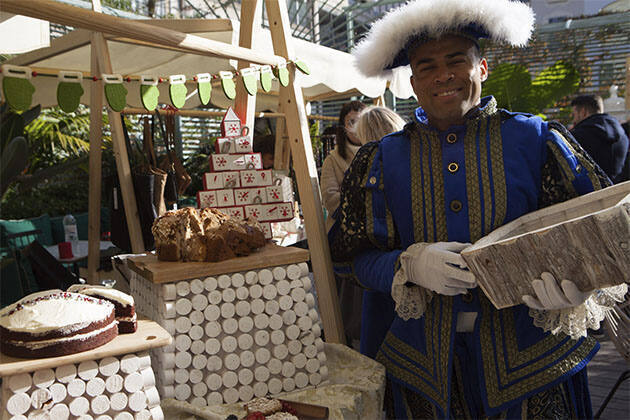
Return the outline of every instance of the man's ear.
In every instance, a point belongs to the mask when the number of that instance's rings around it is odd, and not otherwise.
[[[414,78],[413,73],[410,77],[410,83],[412,87],[412,89],[415,93]]]
[[[488,67],[487,62],[485,58],[481,58],[480,61],[479,65],[480,71],[480,76],[481,82],[485,82],[487,80],[488,74]]]

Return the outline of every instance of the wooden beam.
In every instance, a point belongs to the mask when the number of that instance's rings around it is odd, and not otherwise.
[[[232,21],[229,19],[139,19],[131,21],[157,26],[159,27],[191,34],[196,33],[223,32],[233,31]]]
[[[252,47],[253,37],[256,28],[260,27],[262,18],[262,2],[259,0],[251,0],[241,3],[241,14],[239,36],[239,46],[250,49]],[[254,116],[256,100],[256,95],[250,96],[247,91],[243,83],[236,83],[236,96],[234,104],[234,109],[244,125],[248,126],[253,140]],[[249,67],[251,63],[247,61],[239,60],[236,66],[238,70]]]
[[[222,117],[225,115],[225,111],[216,111],[194,110],[188,110],[181,109],[174,111],[176,115],[194,117],[208,117],[206,118]],[[122,111],[123,114],[134,115],[150,115],[154,113],[152,111],[148,111],[143,108],[127,108]],[[271,112],[259,112],[252,115],[258,118],[284,118],[284,114]],[[172,114],[173,111],[159,110],[162,115]]]
[[[187,52],[247,61],[259,64],[269,64],[274,65],[281,61],[280,57],[273,55],[261,53],[233,45],[147,24],[137,20],[129,20],[102,14],[72,6],[62,4],[49,0],[0,0],[0,10],[8,12],[45,20],[56,23],[116,36],[150,42],[169,47],[178,47]]]
[[[313,155],[302,91],[295,82],[295,66],[289,66],[291,72],[289,86],[280,88],[281,108],[286,115],[287,129],[300,196],[317,292],[320,312],[327,342],[345,343],[345,339],[336,286],[324,221],[317,171]],[[291,29],[285,1],[265,0],[266,9],[275,53],[283,56],[288,60],[293,57],[291,41]]]
[[[133,253],[140,253],[145,251],[140,224],[133,184],[131,170],[129,164],[129,159],[125,143],[121,119],[119,112],[115,112],[108,107],[108,114],[111,134],[115,157],[116,164],[125,210],[125,214],[129,231],[131,247]],[[95,33],[92,45],[98,59],[99,70],[105,73],[112,74],[112,69],[108,47],[102,34]]]

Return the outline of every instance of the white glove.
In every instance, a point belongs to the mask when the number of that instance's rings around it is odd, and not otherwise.
[[[441,294],[451,296],[467,293],[467,289],[477,287],[477,283],[473,274],[469,271],[465,262],[459,252],[471,244],[456,242],[436,242],[438,243],[412,245],[403,255],[401,263],[405,264],[405,269],[409,281],[413,283]]]
[[[563,280],[560,288],[554,276],[548,272],[543,272],[540,279],[533,280],[532,285],[537,296],[537,299],[529,295],[522,296],[522,300],[528,307],[539,310],[552,310],[563,309],[577,306],[583,303],[589,297],[590,293],[584,293],[579,290],[573,281]]]

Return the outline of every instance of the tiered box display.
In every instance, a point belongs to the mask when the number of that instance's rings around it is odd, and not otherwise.
[[[135,274],[131,278],[132,291],[139,311],[154,318],[175,337],[173,345],[155,350],[153,357],[154,368],[158,373],[158,388],[163,398],[175,398],[199,406],[248,401],[256,396],[273,395],[320,384],[328,375],[321,328],[306,262],[309,253],[303,249],[279,247],[271,244],[250,256],[214,263],[174,263],[158,261],[152,256],[133,257],[128,261]]]
[[[164,329],[150,321],[139,321],[138,332],[131,334],[122,335],[105,345],[89,351],[71,355],[44,359],[18,359],[2,355],[0,361],[0,374],[2,378],[2,419],[48,419],[63,420],[71,418],[102,418],[119,420],[148,419],[160,420],[164,418],[160,405],[160,399],[149,353],[145,350],[137,352],[133,349],[147,349],[171,343],[171,339]]]
[[[233,217],[241,218],[248,217],[254,217],[259,221],[268,240],[272,235],[270,222],[291,220],[294,216],[292,197],[287,195],[287,189],[273,179],[272,169],[262,169],[262,162],[260,153],[253,153],[253,142],[251,136],[246,134],[246,127],[242,127],[240,120],[233,110],[229,108],[221,123],[223,137],[216,139],[216,153],[211,155],[210,160],[211,172],[204,174],[203,183],[205,189],[197,193],[198,208],[208,207],[216,208]]]

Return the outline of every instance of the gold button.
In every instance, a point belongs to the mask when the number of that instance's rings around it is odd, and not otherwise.
[[[452,200],[450,204],[451,211],[458,212],[462,209],[462,205],[461,201],[457,200]]]
[[[449,172],[453,173],[457,172],[457,171],[459,167],[457,163],[453,162],[449,164],[448,167]]]
[[[377,180],[375,176],[372,176],[371,178],[370,176],[369,183],[373,185],[377,182]]]
[[[457,137],[456,134],[452,133],[451,133],[447,135],[446,139],[448,143],[452,144],[456,142],[457,141]]]
[[[463,295],[462,296],[462,301],[465,303],[471,303],[473,299],[472,293],[470,291]]]

